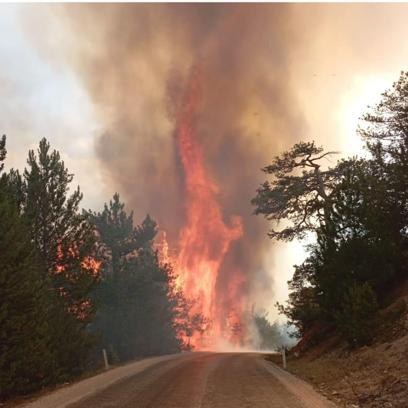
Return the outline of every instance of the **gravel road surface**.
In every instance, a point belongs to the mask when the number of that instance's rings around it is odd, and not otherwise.
[[[47,405],[51,401],[39,400],[30,406],[30,408],[58,408],[62,407],[77,408],[247,408],[335,408],[333,404],[315,392],[311,386],[268,362],[260,354],[250,353],[190,353],[184,355],[145,360],[135,363],[133,375],[130,369],[121,379],[118,375],[115,382],[111,377],[108,385],[105,376],[116,371],[108,372],[99,376],[98,385],[93,384],[93,389],[78,388],[84,381],[66,389],[70,391],[69,395],[60,396],[59,401],[53,401],[53,405]],[[144,362],[144,367],[139,365]]]

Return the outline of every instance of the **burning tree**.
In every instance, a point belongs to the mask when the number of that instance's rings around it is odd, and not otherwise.
[[[168,353],[178,351],[181,345],[177,336],[177,327],[176,318],[180,304],[179,299],[172,291],[173,277],[170,265],[161,263],[152,243],[158,231],[156,222],[148,215],[140,225],[133,226],[133,213],[127,214],[118,194],[115,194],[112,200],[104,208],[102,212],[90,212],[88,216],[98,232],[99,241],[105,260],[101,272],[101,282],[94,295],[99,307],[93,327],[102,334],[102,343],[109,351],[112,357],[123,361],[143,355]]]

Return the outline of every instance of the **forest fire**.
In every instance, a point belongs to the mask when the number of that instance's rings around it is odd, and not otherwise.
[[[186,223],[181,231],[179,243],[179,252],[175,262],[178,286],[181,287],[186,297],[194,301],[191,314],[200,314],[210,321],[208,330],[203,335],[195,332],[189,340],[190,344],[197,349],[212,348],[217,340],[221,339],[234,343],[234,339],[237,335],[237,328],[242,327],[241,322],[242,306],[239,299],[235,297],[237,288],[244,280],[239,271],[234,275],[236,280],[231,281],[228,290],[223,296],[230,298],[234,297],[231,310],[231,302],[224,303],[216,295],[217,280],[221,272],[222,263],[232,241],[236,240],[242,236],[243,230],[240,217],[231,217],[230,226],[224,223],[221,207],[217,201],[217,196],[219,189],[217,185],[206,172],[202,150],[195,137],[194,123],[199,111],[201,99],[200,75],[197,70],[193,70],[185,93],[183,103],[177,119],[177,141],[185,178],[185,199]],[[230,310],[225,310],[224,304],[228,304]]]
[[[90,256],[84,256],[81,260],[79,250],[76,245],[71,246],[64,254],[61,244],[57,246],[57,258],[58,262],[54,265],[54,275],[63,275],[68,284],[71,285],[76,284],[78,279],[80,279],[87,275],[88,275],[90,279],[98,279],[102,265],[102,261]],[[93,304],[89,298],[77,300],[73,299],[69,290],[63,286],[62,286],[57,289],[57,293],[68,301],[69,305],[67,309],[73,315],[80,321],[85,321],[89,316],[92,310]],[[69,267],[73,265],[79,266],[81,270],[81,277],[79,277],[75,274],[70,273]]]
[[[54,274],[59,274],[63,273],[66,269],[66,264],[76,259],[82,269],[91,275],[95,277],[99,275],[102,264],[102,261],[98,260],[94,257],[88,256],[83,257],[81,261],[79,258],[80,256],[78,248],[74,246],[70,247],[64,255],[61,245],[58,245],[57,250],[57,257],[59,261],[55,266]]]

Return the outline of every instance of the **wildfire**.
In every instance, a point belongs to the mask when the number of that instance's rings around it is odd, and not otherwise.
[[[98,276],[99,274],[102,263],[102,261],[97,260],[93,257],[87,256],[81,262],[81,267],[87,271],[94,276]]]
[[[204,163],[203,152],[196,139],[194,125],[199,112],[201,99],[200,76],[197,71],[193,71],[185,93],[182,108],[177,121],[177,136],[178,148],[185,175],[185,190],[186,224],[181,231],[179,243],[179,252],[175,262],[175,266],[178,277],[178,282],[187,298],[194,299],[194,305],[190,314],[201,314],[211,322],[211,329],[203,336],[199,333],[193,334],[189,341],[197,349],[212,348],[217,338],[232,341],[238,336],[236,328],[241,326],[242,305],[239,300],[238,290],[243,281],[242,275],[237,270],[225,291],[230,293],[218,293],[218,297],[222,296],[230,301],[226,302],[217,298],[217,284],[221,271],[222,263],[232,241],[236,240],[242,236],[243,231],[240,217],[232,216],[229,225],[224,223],[221,207],[217,200],[219,189],[216,183],[207,173]]]
[[[75,246],[69,247],[65,254],[61,245],[58,245],[57,250],[57,262],[54,268],[54,274],[64,274],[65,278],[74,282],[77,278],[75,274],[71,275],[67,272],[67,265],[74,260],[78,262],[82,270],[87,274],[95,278],[99,275],[102,262],[90,256],[86,256],[81,260],[78,248]],[[90,299],[83,299],[79,301],[76,301],[72,299],[69,291],[65,287],[59,287],[57,293],[62,297],[69,300],[68,311],[78,319],[84,321],[89,315],[93,306]]]
[[[63,273],[66,269],[66,263],[67,259],[79,259],[79,250],[74,246],[68,249],[65,255],[60,244],[57,249],[57,255],[58,261],[55,267],[55,273],[58,274]],[[101,268],[102,262],[90,256],[85,256],[80,262],[80,267],[93,276],[98,276]]]

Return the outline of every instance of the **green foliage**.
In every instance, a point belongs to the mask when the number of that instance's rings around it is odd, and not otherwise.
[[[26,222],[20,215],[13,196],[9,194],[6,178],[2,178],[0,182],[0,400],[19,394],[27,393],[50,382],[53,376],[52,361],[54,357],[50,344],[51,340],[51,329],[49,323],[49,310],[52,298],[52,287],[49,281],[44,275],[44,269],[36,251],[29,238],[29,230]],[[0,149],[5,150],[5,139],[3,139],[3,145]],[[5,156],[0,153],[0,160],[4,160]]]
[[[334,314],[338,328],[340,330],[351,345],[360,346],[370,344],[373,338],[377,324],[379,308],[376,295],[368,283],[364,283],[360,285],[355,284],[347,288],[343,296],[341,307],[338,312]]]
[[[93,338],[88,331],[87,327],[92,316],[93,308],[89,294],[96,280],[94,267],[85,261],[93,257],[95,240],[92,227],[78,211],[78,205],[82,196],[78,190],[68,198],[69,183],[73,180],[56,151],[50,152],[48,143],[44,138],[40,143],[38,159],[32,150],[29,154],[28,166],[23,177],[13,169],[1,175],[0,182],[0,376],[1,399],[36,390],[43,386],[71,379],[87,367],[90,351],[93,346]],[[0,140],[0,166],[2,171],[5,155],[5,137]]]
[[[363,116],[363,125],[359,129],[359,133],[367,142],[367,147],[374,157],[381,159],[385,162],[389,160],[406,164],[406,157],[408,145],[408,107],[407,103],[408,97],[408,72],[402,72],[398,80],[393,85],[391,89],[383,93],[381,102]]]
[[[296,328],[295,336],[301,337],[305,332],[313,323],[321,318],[321,310],[318,302],[317,289],[315,285],[312,285],[314,270],[312,262],[312,258],[308,258],[303,264],[295,266],[295,271],[292,279],[288,282],[290,293],[287,305],[277,304],[278,309],[280,313],[285,315],[288,319],[288,323]]]
[[[24,179],[22,183],[23,202],[22,209],[31,225],[31,236],[39,251],[56,289],[66,293],[65,299],[68,307],[73,307],[88,299],[88,295],[95,282],[94,270],[83,266],[83,259],[93,254],[95,239],[92,225],[87,221],[85,216],[79,213],[79,204],[82,198],[79,187],[72,194],[68,195],[70,184],[73,178],[66,168],[57,151],[50,151],[50,144],[43,138],[39,143],[38,158],[32,150],[29,152],[28,165],[24,172]]]
[[[96,282],[97,277],[95,269],[84,261],[94,255],[95,238],[92,225],[79,212],[79,204],[82,198],[79,187],[69,196],[69,190],[73,177],[69,172],[57,151],[50,151],[50,145],[45,139],[41,139],[36,155],[33,150],[29,151],[28,166],[25,170],[21,188],[21,208],[31,227],[31,237],[36,246],[59,299],[54,305],[54,344],[57,352],[56,365],[64,377],[78,374],[86,365],[87,361],[85,357],[89,352],[92,340],[86,328],[93,315],[90,293]]]
[[[302,238],[305,232],[315,231],[317,242],[309,247],[309,256],[302,265],[295,267],[295,273],[289,285],[291,291],[287,305],[278,305],[279,309],[297,327],[300,337],[316,322],[335,327],[353,346],[365,344],[369,341],[378,321],[376,317],[379,299],[392,287],[407,279],[408,273],[408,73],[403,73],[390,91],[383,93],[383,101],[362,118],[365,126],[358,129],[367,142],[368,158],[351,158],[339,161],[335,167],[321,170],[316,162],[321,159],[322,150],[309,143],[297,144],[289,151],[276,158],[264,171],[274,177],[271,183],[263,183],[252,203],[257,206],[255,211],[274,221],[291,221],[292,225],[280,231],[271,230],[271,238],[287,240],[295,237]]]
[[[17,394],[28,392],[44,384],[49,380],[52,351],[48,348],[50,340],[50,328],[48,324],[49,288],[43,280],[41,265],[36,256],[35,249],[28,238],[27,229],[17,212],[13,203],[0,193],[0,391],[1,399]]]
[[[377,177],[383,186],[383,202],[386,209],[384,217],[391,217],[388,223],[387,233],[390,234],[397,249],[399,264],[397,275],[400,280],[408,277],[408,164],[408,72],[402,72],[398,80],[389,91],[384,92],[382,101],[376,106],[371,108],[370,112],[363,116],[363,123],[359,130],[360,135],[366,140],[368,150],[373,158]]]
[[[83,197],[78,186],[70,196],[68,193],[73,177],[68,171],[56,150],[50,151],[50,145],[45,139],[41,139],[36,156],[34,150],[29,150],[28,165],[24,172],[24,182],[22,187],[24,199],[23,210],[30,221],[32,226],[32,238],[40,252],[48,271],[53,276],[58,269],[64,268],[65,274],[58,274],[56,285],[59,289],[62,285],[66,291],[70,289],[70,281],[81,281],[86,294],[94,280],[91,274],[80,268],[80,264],[85,254],[89,254],[94,243],[94,236],[92,227],[79,212],[79,204]]]
[[[179,300],[171,291],[173,280],[171,268],[167,265],[162,265],[152,245],[157,232],[157,225],[148,215],[140,226],[133,227],[133,213],[127,215],[117,193],[107,206],[99,213],[88,213],[89,218],[96,228],[100,239],[100,251],[104,254],[105,260],[102,272],[102,280],[94,295],[98,306],[94,330],[102,334],[102,346],[122,362],[139,356],[175,352],[180,349],[180,343],[176,336],[175,315]]]
[[[102,272],[104,276],[116,276],[123,267],[127,257],[136,251],[139,245],[135,237],[136,232],[133,226],[133,211],[128,216],[124,210],[124,204],[120,202],[119,194],[115,194],[109,204],[109,207],[106,203],[103,211],[99,213],[92,212],[88,212],[87,216],[96,229],[100,238],[99,243],[107,261],[104,265]]]
[[[0,387],[2,399],[33,391],[48,385],[71,380],[89,367],[92,352],[100,354],[101,346],[108,350],[111,362],[124,361],[140,356],[175,352],[189,346],[182,342],[208,323],[199,315],[191,316],[190,311],[193,304],[175,289],[173,272],[170,265],[161,263],[153,244],[158,229],[156,223],[148,214],[140,225],[133,226],[133,214],[127,215],[117,193],[101,213],[78,212],[82,195],[79,188],[71,191],[70,186],[73,179],[57,151],[53,150],[45,139],[41,140],[38,150],[29,152],[28,166],[22,175],[14,169],[2,174],[6,154],[5,137],[0,140]],[[102,269],[98,271],[98,261],[103,261]]]

